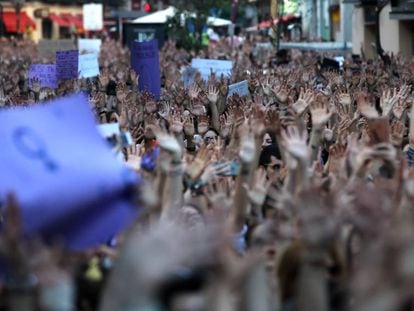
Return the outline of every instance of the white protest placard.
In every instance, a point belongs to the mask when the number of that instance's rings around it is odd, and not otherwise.
[[[343,68],[343,66],[345,59],[343,56],[337,56],[333,58],[338,62],[340,67]]]
[[[120,133],[119,123],[108,123],[106,124],[101,124],[97,126],[98,131],[102,136],[104,138],[110,138],[115,135],[116,136],[120,136],[121,132]]]
[[[83,28],[88,31],[99,31],[103,29],[103,5],[101,4],[96,4],[93,3],[89,4],[84,4],[83,7]]]
[[[99,66],[97,56],[97,54],[87,54],[79,55],[79,66],[78,64],[79,76],[81,78],[89,78],[94,77],[99,75]]]
[[[226,77],[231,76],[232,68],[232,61],[219,60],[203,59],[194,59],[193,58],[191,67],[198,70],[201,74],[201,75],[204,80],[208,80],[212,70],[216,75],[217,77],[221,77],[222,74]]]
[[[94,53],[99,55],[102,43],[102,40],[100,39],[79,39],[78,42],[78,49],[81,54],[88,53]]]
[[[249,81],[245,80],[244,81],[233,84],[229,86],[228,93],[228,97],[230,97],[234,94],[237,94],[242,97],[243,96],[247,96],[249,95],[248,82]]]
[[[191,67],[188,67],[183,71],[182,76],[182,80],[184,84],[184,87],[187,88],[193,84],[194,84],[195,78],[197,71],[197,70]]]

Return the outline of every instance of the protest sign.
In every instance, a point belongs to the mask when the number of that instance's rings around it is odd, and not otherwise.
[[[187,67],[184,71],[182,75],[182,79],[184,84],[184,87],[187,88],[193,84],[194,84],[195,78],[197,71],[197,70],[191,67]]]
[[[101,4],[96,4],[93,3],[89,4],[84,4],[83,7],[83,28],[88,31],[99,31],[103,29],[103,5]]]
[[[97,128],[100,134],[105,138],[109,138],[115,135],[116,136],[120,136],[121,132],[120,133],[119,123],[109,123],[105,124],[99,124]]]
[[[29,80],[31,81],[34,79],[38,79],[41,87],[45,87],[53,89],[55,89],[58,87],[58,83],[56,73],[56,66],[53,64],[33,64],[30,66],[29,73]]]
[[[94,77],[99,75],[99,66],[97,56],[97,54],[86,54],[82,55],[79,55],[79,66],[78,64],[79,76],[81,78],[87,78]]]
[[[76,45],[74,41],[70,39],[54,40],[44,39],[39,41],[38,45],[38,49],[40,56],[45,57],[54,57],[57,51],[61,51],[74,50],[76,49]]]
[[[229,84],[228,93],[228,97],[230,97],[235,93],[242,97],[243,96],[247,96],[249,95],[248,82],[249,81],[245,80],[244,81],[230,85]]]
[[[87,96],[83,94],[77,94],[41,105],[34,106],[29,109],[25,108],[4,109],[0,111],[0,142],[2,149],[0,156],[0,201],[4,202],[8,193],[14,193],[19,201],[24,232],[26,236],[41,235],[47,242],[57,239],[63,242],[68,249],[81,250],[107,242],[116,234],[137,217],[137,208],[132,202],[127,190],[138,182],[137,176],[116,159],[110,148],[98,133],[94,119],[89,106]]]
[[[202,77],[204,80],[208,80],[212,70],[219,78],[222,75],[227,76],[225,77],[231,76],[232,66],[232,61],[219,60],[201,59],[193,59],[192,62],[192,67],[196,69],[201,73]]]
[[[78,42],[78,49],[81,54],[86,53],[94,53],[98,55],[100,54],[100,51],[102,43],[101,39],[79,39]]]
[[[158,44],[157,40],[146,42],[142,42],[134,41],[132,46],[131,57],[131,66],[139,76],[139,90],[142,91],[147,90],[151,94],[158,100],[160,98],[161,88],[160,70],[159,65]]]
[[[78,74],[79,56],[78,50],[73,50],[69,51],[60,51],[56,52],[56,71],[58,79],[74,79],[78,78]]]

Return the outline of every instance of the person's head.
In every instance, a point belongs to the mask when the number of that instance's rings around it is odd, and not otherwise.
[[[205,144],[207,144],[216,143],[217,141],[218,136],[219,136],[217,132],[213,129],[210,129],[204,134],[203,139]]]

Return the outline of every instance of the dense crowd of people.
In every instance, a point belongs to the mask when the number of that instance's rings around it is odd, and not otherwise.
[[[340,70],[325,67],[322,53],[293,50],[276,54],[274,50],[255,49],[255,37],[232,49],[224,38],[212,48],[196,52],[179,49],[173,42],[167,42],[160,52],[162,97],[158,102],[149,94],[138,90],[139,77],[130,67],[130,52],[117,41],[104,40],[100,55],[100,74],[97,78],[62,81],[56,90],[41,88],[38,82],[28,80],[29,64],[50,62],[34,52],[37,47],[31,42],[5,40],[0,43],[0,110],[16,106],[31,106],[50,99],[81,91],[89,93],[91,108],[99,124],[117,122],[122,132],[131,132],[133,145],[127,148],[119,147],[124,163],[143,177],[138,190],[142,210],[134,226],[118,235],[116,245],[104,245],[79,253],[70,253],[61,248],[38,241],[23,242],[20,230],[18,198],[11,195],[1,210],[4,221],[0,241],[0,255],[9,266],[9,278],[0,279],[0,310],[100,310],[105,311],[160,310],[301,310],[411,310],[414,305],[412,287],[414,283],[414,170],[414,130],[411,87],[414,63],[398,55],[391,56],[391,65],[385,66],[380,59],[369,60],[347,56]],[[194,57],[233,60],[232,76],[217,76],[212,72],[207,82],[198,73],[192,85],[185,89],[181,76]],[[228,95],[229,84],[248,80],[249,96]]]

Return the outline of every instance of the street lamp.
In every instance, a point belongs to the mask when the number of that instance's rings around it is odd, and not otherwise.
[[[13,0],[11,1],[15,8],[16,14],[16,28],[18,36],[18,38],[21,38],[20,29],[20,24],[21,20],[20,15],[21,10],[25,3],[25,0]]]

